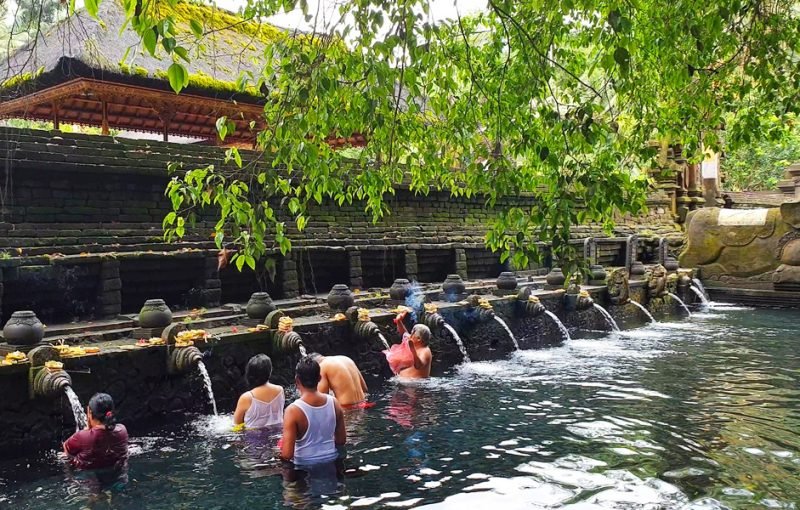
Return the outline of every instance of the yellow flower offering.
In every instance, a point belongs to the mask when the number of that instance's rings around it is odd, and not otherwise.
[[[58,361],[47,361],[44,365],[47,370],[52,371],[58,371],[63,369],[63,363],[62,363]]]
[[[366,322],[370,320],[370,315],[368,310],[364,308],[360,308],[357,310],[358,316],[358,320],[364,322]]]
[[[279,318],[278,331],[285,333],[292,331],[293,327],[293,318],[286,316]]]
[[[436,313],[438,312],[438,308],[435,304],[429,303],[425,303],[424,305],[424,309],[426,313],[431,314]]]

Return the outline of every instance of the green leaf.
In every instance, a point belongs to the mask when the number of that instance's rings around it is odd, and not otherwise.
[[[86,10],[93,18],[97,19],[98,15],[99,5],[101,0],[84,0],[84,6]]]
[[[307,223],[307,219],[306,217],[301,215],[296,218],[296,221],[297,227],[299,231],[303,231]]]
[[[165,37],[163,38],[162,39],[162,45],[167,53],[170,54],[175,49],[177,45],[177,41],[172,37]]]
[[[167,73],[170,85],[173,90],[178,94],[188,83],[188,73],[184,66],[178,63],[174,63],[168,67]]]
[[[221,141],[224,141],[227,134],[228,128],[227,117],[223,116],[218,118],[215,124],[216,129],[218,134]]]
[[[199,39],[203,36],[204,32],[203,26],[198,20],[194,19],[190,19],[189,24],[190,24],[190,28],[195,37]]]
[[[173,51],[175,55],[176,54],[181,58],[188,63],[190,60],[188,56],[188,52],[185,47],[180,46],[176,46]]]
[[[256,264],[256,262],[253,256],[249,255],[248,254],[245,258],[246,264],[253,270],[255,270]]]
[[[156,46],[158,38],[158,34],[154,28],[148,28],[143,31],[142,37],[142,43],[148,53],[152,56],[156,56]]]

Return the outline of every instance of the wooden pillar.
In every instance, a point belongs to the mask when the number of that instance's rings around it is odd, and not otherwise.
[[[101,104],[102,104],[102,117],[101,134],[107,136],[109,135],[108,112],[108,102],[104,99]]]
[[[54,100],[51,106],[53,119],[53,126],[55,130],[60,130],[60,103]]]

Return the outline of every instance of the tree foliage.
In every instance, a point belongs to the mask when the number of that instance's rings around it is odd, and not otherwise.
[[[166,234],[181,236],[200,208],[213,207],[219,212],[216,242],[238,246],[239,266],[253,263],[272,247],[289,250],[288,231],[306,226],[310,204],[329,199],[341,204],[359,202],[376,221],[390,212],[386,199],[402,181],[419,193],[445,189],[454,196],[480,196],[493,208],[501,196],[529,192],[538,199],[532,208],[499,206],[485,242],[523,267],[536,252],[536,242],[552,244],[555,258],[569,273],[579,269],[575,251],[568,243],[570,226],[580,222],[600,222],[610,229],[614,213],[641,213],[648,183],[641,175],[654,158],[647,141],[681,142],[689,155],[699,156],[701,144],[720,149],[719,129],[726,119],[726,142],[732,147],[756,139],[765,117],[782,118],[798,109],[800,17],[793,1],[731,0],[641,0],[633,3],[616,0],[488,0],[486,10],[474,16],[433,24],[427,0],[351,0],[340,4],[341,21],[327,24],[309,14],[316,31],[275,41],[239,80],[239,85],[263,91],[267,99],[264,111],[267,128],[256,135],[269,170],[242,164],[237,151],[231,149],[227,167],[183,168],[168,187],[174,210],[165,220]],[[143,50],[163,57],[174,90],[185,87],[187,44],[201,46],[206,33],[200,19],[181,25],[162,6],[176,1],[122,0],[131,23],[142,36]],[[305,0],[249,0],[241,15],[254,20],[297,7],[308,10]],[[328,136],[344,137],[363,132],[369,140],[354,162],[326,144]],[[232,134],[225,119],[217,123],[221,135]],[[96,13],[97,0],[86,4]]]

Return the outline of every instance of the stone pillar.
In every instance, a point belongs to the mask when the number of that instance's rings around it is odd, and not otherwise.
[[[122,282],[120,276],[120,262],[114,258],[103,258],[101,262],[97,301],[100,315],[104,318],[111,318],[115,317],[121,313],[121,296]]]
[[[363,275],[361,263],[361,252],[357,249],[348,249],[349,280],[351,289],[363,289]]]
[[[418,266],[417,251],[407,248],[404,253],[405,267],[406,277],[411,281],[416,281],[418,278]]]
[[[286,298],[292,298],[300,296],[297,268],[297,263],[293,255],[291,253],[284,256],[279,266],[278,276],[283,292],[283,296]]]
[[[204,258],[203,279],[201,283],[202,293],[202,301],[204,306],[209,307],[219,306],[221,299],[221,281],[219,277],[218,265],[219,261],[216,255],[211,255]]]
[[[461,248],[455,248],[455,272],[464,279],[468,279],[468,269],[466,253],[465,249]]]

